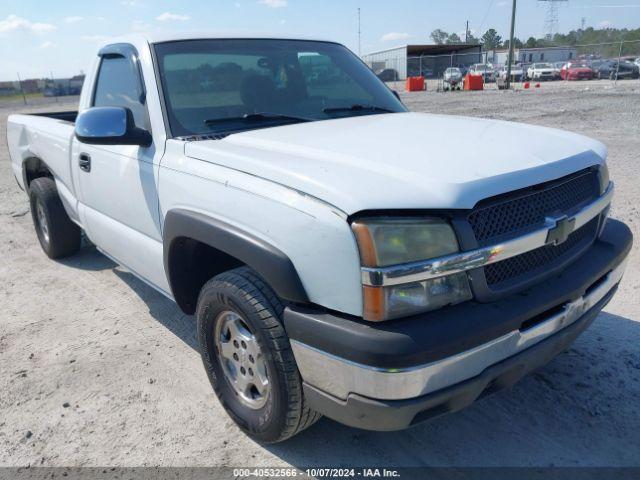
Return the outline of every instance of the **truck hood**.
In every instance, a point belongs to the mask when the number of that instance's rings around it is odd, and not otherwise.
[[[395,113],[362,116],[268,128],[233,134],[220,140],[193,141],[185,144],[185,156],[220,165],[272,181],[329,203],[348,214],[371,209],[468,209],[484,198],[558,178],[589,166],[603,163],[607,150],[601,143],[576,134],[537,126],[476,118],[418,113]]]

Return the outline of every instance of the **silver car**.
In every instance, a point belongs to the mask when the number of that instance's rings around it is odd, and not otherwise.
[[[451,88],[455,87],[461,82],[463,77],[462,73],[460,69],[456,67],[451,67],[446,69],[443,75],[443,79],[445,83]]]

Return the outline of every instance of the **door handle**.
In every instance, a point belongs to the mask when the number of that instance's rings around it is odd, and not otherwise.
[[[86,172],[90,172],[91,170],[91,156],[85,153],[81,153],[79,156],[78,164],[80,169]]]

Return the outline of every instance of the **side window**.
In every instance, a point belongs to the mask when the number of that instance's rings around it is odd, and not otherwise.
[[[150,130],[148,111],[145,104],[141,102],[142,93],[141,88],[141,82],[138,70],[130,59],[120,56],[104,56],[101,61],[93,101],[93,106],[109,106],[126,107],[132,111],[136,126],[145,129]]]

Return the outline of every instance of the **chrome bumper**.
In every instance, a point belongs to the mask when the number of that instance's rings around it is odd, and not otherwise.
[[[340,399],[345,399],[352,393],[375,399],[384,400],[410,399],[436,391],[479,375],[483,370],[524,350],[553,335],[573,323],[606,296],[619,282],[623,275],[626,265],[625,260],[589,289],[588,293],[574,301],[564,304],[562,311],[541,321],[530,329],[513,331],[494,340],[464,352],[431,363],[403,369],[381,369],[353,362],[314,348],[295,340],[291,340],[292,349],[302,377],[305,382]]]

